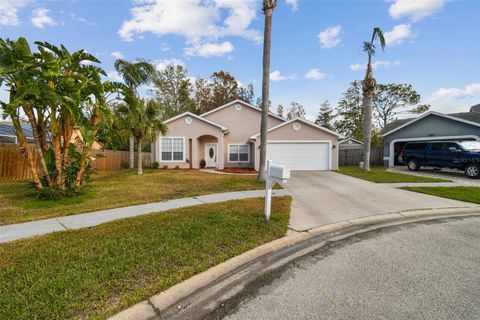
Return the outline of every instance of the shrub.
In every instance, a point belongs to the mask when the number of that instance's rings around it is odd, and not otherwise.
[[[179,168],[178,164],[176,167],[175,165],[175,169],[179,169]]]
[[[150,168],[153,169],[158,169],[160,165],[159,162],[155,161],[151,163]]]
[[[83,191],[82,189],[74,189],[72,188],[63,190],[45,187],[42,189],[38,190],[37,197],[38,199],[45,200],[56,200],[64,198],[77,196],[85,193]]]
[[[168,169],[168,165],[164,165],[163,168],[164,170]]]
[[[206,166],[206,161],[203,159],[201,159],[200,162],[200,166],[201,168],[205,168]]]
[[[125,160],[122,160],[121,163],[121,168],[124,169],[128,169],[130,166],[129,161]]]

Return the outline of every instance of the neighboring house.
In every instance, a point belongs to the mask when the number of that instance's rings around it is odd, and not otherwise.
[[[0,122],[0,143],[15,144],[19,143],[16,135],[14,130],[12,122],[4,121],[6,122]],[[31,144],[35,143],[32,130],[30,124],[26,122],[22,122],[21,125],[23,132],[24,132],[28,142]],[[77,138],[83,139],[80,130],[75,129],[69,142],[76,144],[77,142]],[[101,149],[102,145],[98,142],[94,142],[92,148],[93,149]],[[47,141],[50,141],[48,135],[47,137]]]
[[[444,114],[439,112],[431,111],[425,113],[415,118],[397,120],[386,125],[382,132],[382,136],[384,141],[384,162],[385,166],[393,166],[399,164],[399,155],[403,147],[407,142],[416,141],[451,140],[476,140],[480,141],[480,104],[470,107],[470,112]]]
[[[346,138],[348,139],[341,140],[339,143],[339,148],[340,150],[351,149],[363,149],[364,142],[357,140],[353,138]]]
[[[163,166],[187,168],[199,168],[201,159],[205,159],[207,167],[222,169],[226,167],[243,167],[259,169],[259,161],[261,109],[244,102],[237,100],[200,115],[187,112],[166,120],[168,131],[165,136],[159,135],[157,139],[152,145],[152,159],[159,162]],[[275,163],[286,165],[292,170],[338,170],[338,140],[342,135],[303,119],[286,120],[270,112],[268,119],[267,150],[267,158]]]
[[[14,144],[18,143],[13,126],[12,122],[8,122],[6,121],[4,122],[0,122],[0,143],[13,144]],[[30,125],[27,123],[21,123],[21,126],[29,143],[34,143],[34,140],[32,131]]]

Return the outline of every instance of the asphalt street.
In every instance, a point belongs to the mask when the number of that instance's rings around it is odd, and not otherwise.
[[[370,232],[329,245],[257,280],[210,315],[209,319],[249,320],[258,319],[266,320],[271,319],[480,319],[480,217],[470,217],[415,223],[392,227]]]

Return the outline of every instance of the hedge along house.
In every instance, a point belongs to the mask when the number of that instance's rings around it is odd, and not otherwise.
[[[169,132],[164,136],[159,135],[152,145],[152,159],[159,162],[161,166],[199,169],[201,160],[205,160],[206,167],[220,169],[237,167],[259,169],[259,162],[261,109],[239,100],[235,100],[203,114],[198,115],[188,112],[176,116],[165,121]],[[338,140],[342,135],[303,119],[286,120],[270,112],[268,118],[267,149],[267,159],[271,160],[276,163],[287,165],[291,170],[338,170]]]
[[[431,111],[425,113],[415,118],[397,120],[385,126],[382,136],[384,143],[384,166],[392,166],[400,164],[399,159],[400,152],[405,144],[409,142],[420,141],[451,140],[475,140],[480,141],[480,103],[470,108],[469,112],[445,114],[439,112]]]

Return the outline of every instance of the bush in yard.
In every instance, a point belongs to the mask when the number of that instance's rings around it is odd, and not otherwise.
[[[159,162],[155,161],[151,163],[150,168],[153,169],[158,169],[160,165]]]
[[[203,159],[201,159],[200,163],[200,167],[203,168],[207,167],[206,166],[206,161]]]
[[[111,93],[123,93],[126,88],[123,84],[101,80],[106,74],[104,70],[89,63],[99,63],[100,61],[84,50],[69,52],[63,45],[59,47],[46,42],[35,42],[39,51],[32,52],[26,39],[21,37],[16,40],[0,39],[0,82],[10,93],[6,101],[0,101],[0,105],[3,112],[3,118],[10,118],[23,155],[31,171],[35,187],[38,191],[46,188],[57,191],[48,191],[38,196],[43,197],[47,194],[58,196],[74,193],[83,187],[88,177],[92,161],[91,152],[93,144],[96,140],[101,125],[111,120],[107,97]],[[35,148],[31,150],[21,123],[24,114],[32,130]],[[34,159],[35,153],[41,163],[38,170]],[[73,135],[77,130],[78,134],[74,144],[70,143]]]
[[[175,169],[179,169],[179,168],[178,164],[176,167],[175,165]]]
[[[126,160],[122,160],[121,163],[121,168],[124,169],[128,169],[130,167],[129,163],[130,162]]]
[[[165,170],[169,169],[168,168],[168,165],[164,165],[162,168]]]

